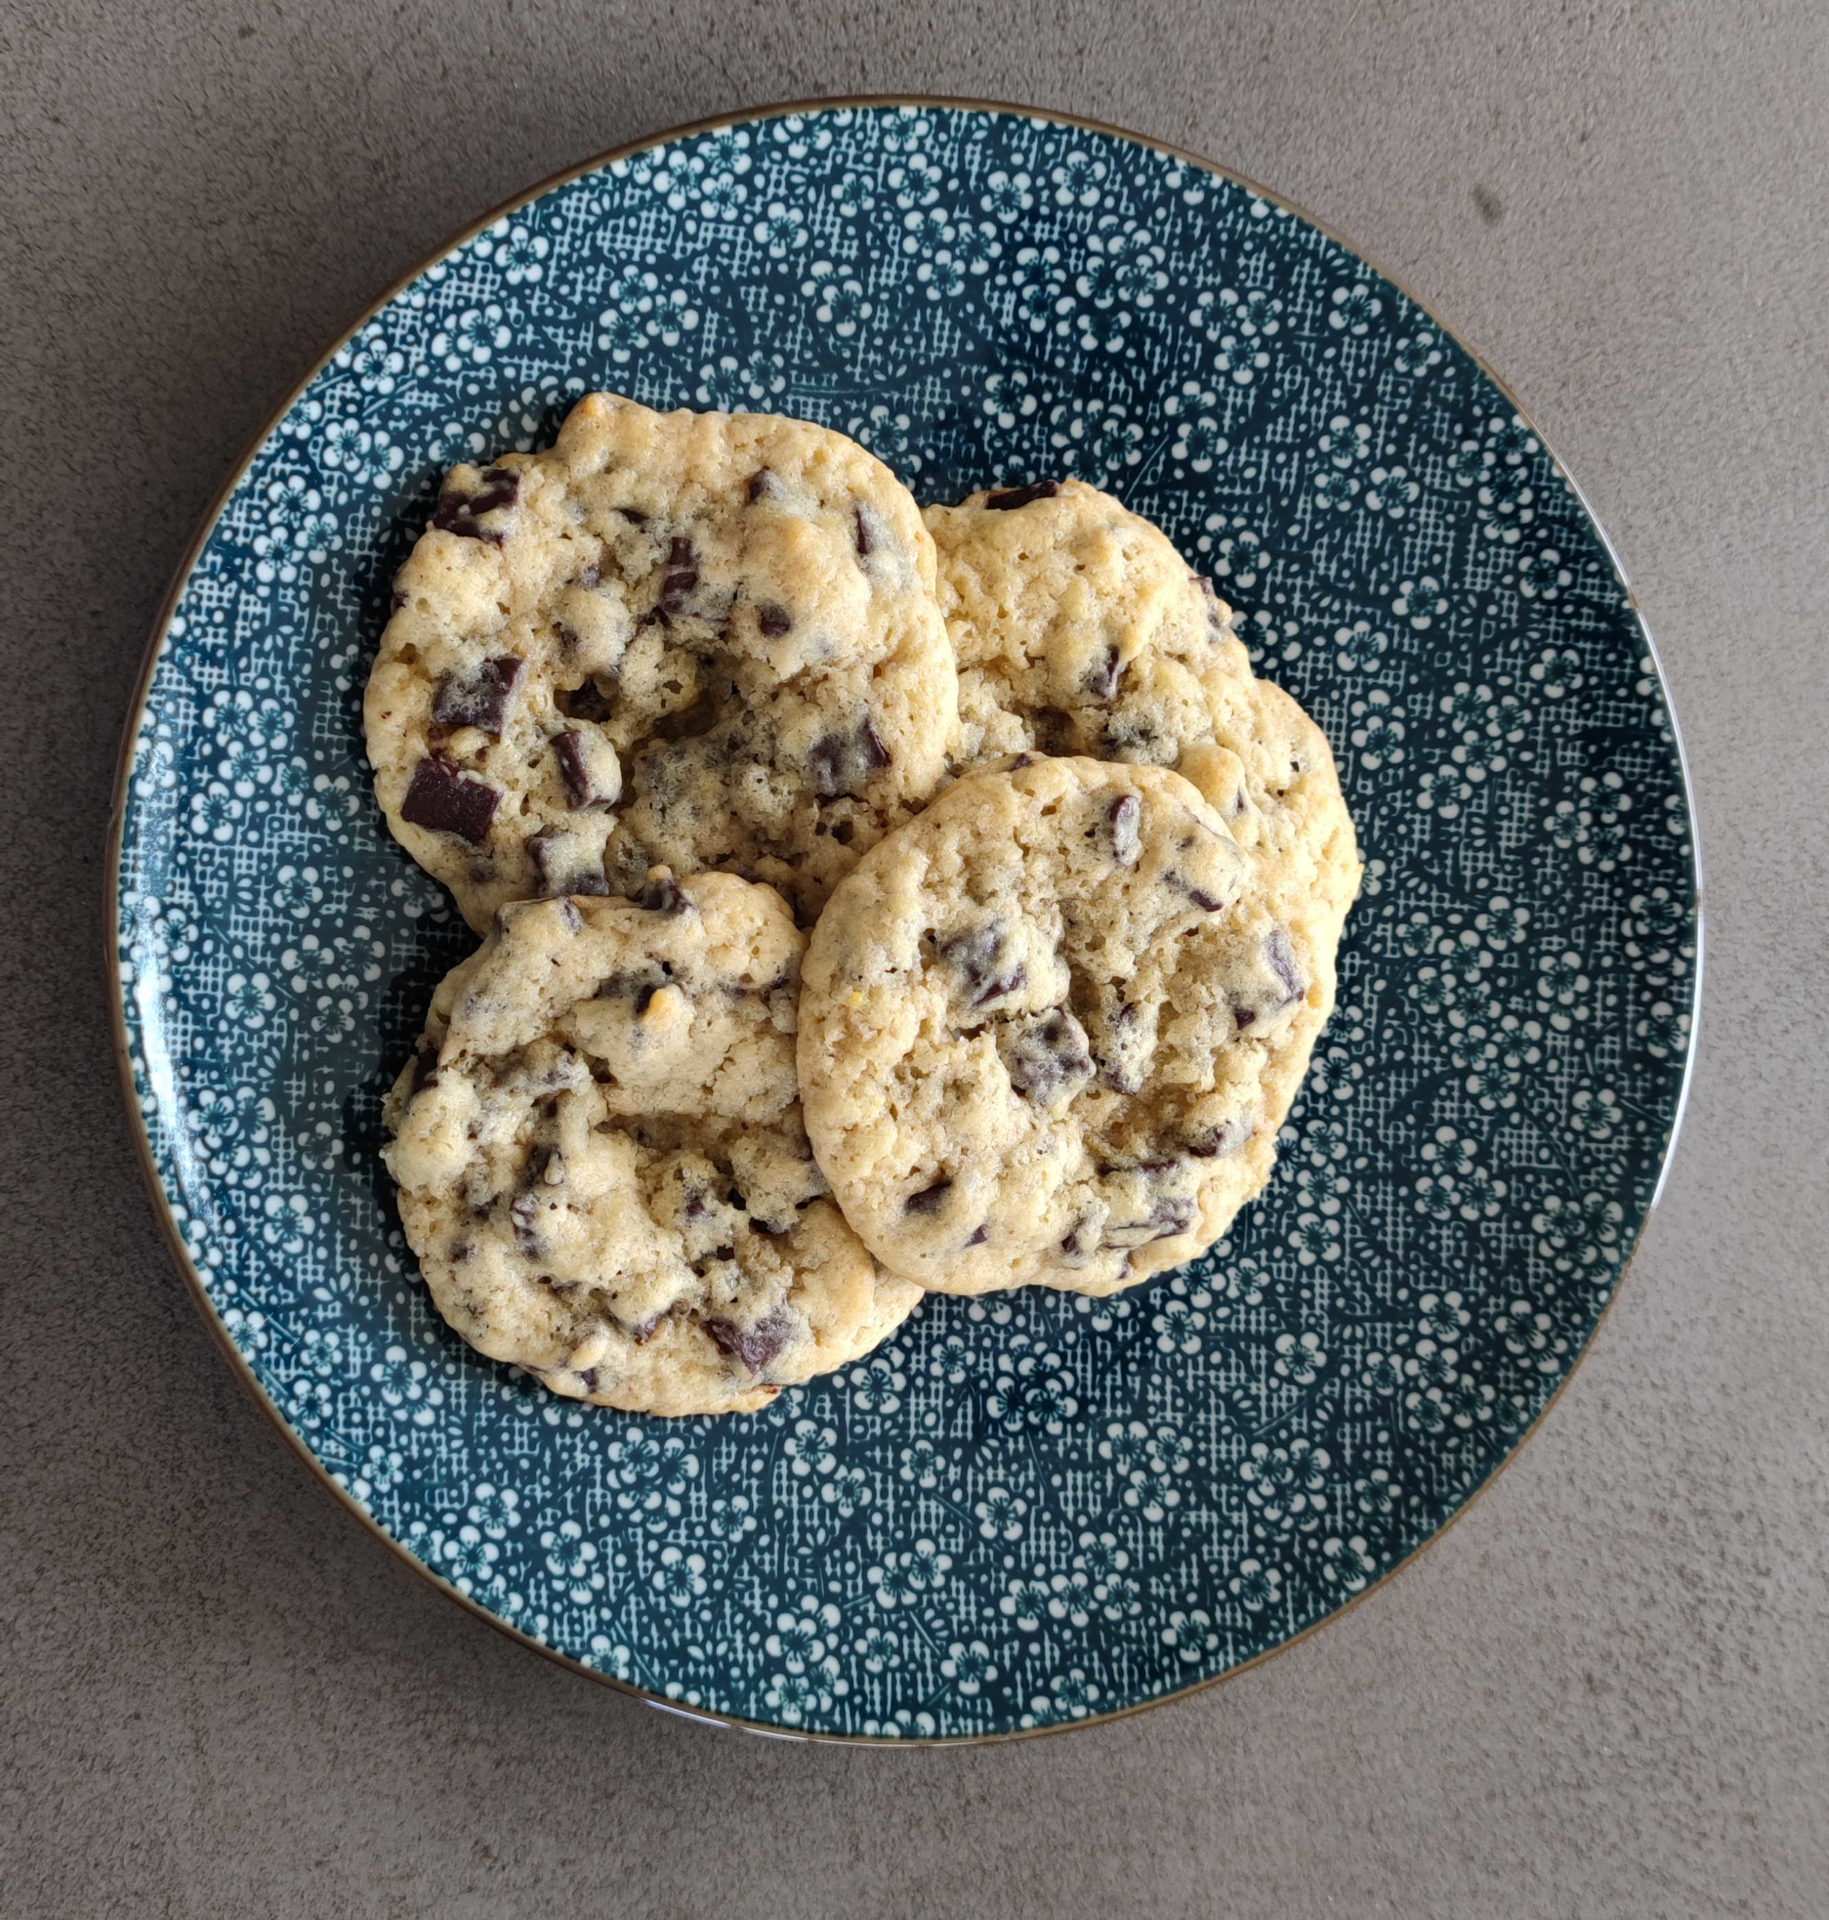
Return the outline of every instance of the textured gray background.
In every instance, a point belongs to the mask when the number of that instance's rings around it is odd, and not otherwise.
[[[506,1914],[897,1915],[1829,1915],[1829,899],[1823,562],[1829,489],[1824,6],[1509,0],[1104,0],[1070,5],[718,0],[326,0],[146,8],[125,0],[0,0],[0,384],[4,389],[3,1040],[10,1098],[0,1130],[0,1245],[12,1376],[0,1398],[0,1912],[13,1916]],[[1688,1130],[1662,1209],[1598,1347],[1527,1454],[1420,1565],[1300,1649],[1206,1696],[1098,1730],[978,1752],[863,1752],[784,1745],[670,1720],[538,1661],[420,1585],[316,1489],[233,1382],[166,1260],[117,1107],[97,958],[101,847],[116,738],[149,620],[188,533],[243,443],[313,356],[387,283],[490,203],[591,152],[692,117],[781,98],[885,89],[993,95],[1078,111],[1192,146],[1274,186],[1365,247],[1501,368],[1593,497],[1660,637],[1695,769],[1710,887],[1707,1014]]]

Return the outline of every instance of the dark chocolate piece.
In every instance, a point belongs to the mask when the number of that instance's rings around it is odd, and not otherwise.
[[[1047,1106],[1078,1091],[1095,1072],[1086,1033],[1077,1019],[1065,1007],[1058,1007],[1032,1019],[1010,1025],[998,1037],[999,1049],[1015,1093],[1039,1106]]]
[[[435,727],[448,730],[473,727],[499,738],[502,732],[509,700],[524,670],[524,662],[516,656],[508,655],[485,660],[470,677],[448,674],[440,680],[433,703],[432,720]]]
[[[569,837],[555,829],[547,829],[530,837],[526,845],[543,896],[576,895],[606,896],[611,890],[601,868],[580,868],[565,861],[563,852]]]
[[[555,737],[554,748],[569,799],[574,810],[611,805],[618,795],[600,788],[595,780],[591,760],[584,737],[575,731],[569,729]]]
[[[1011,954],[1012,930],[999,921],[987,921],[978,927],[938,944],[937,952],[960,974],[966,987],[969,1004],[974,1010],[1017,991],[1026,983],[1026,970]]]
[[[1108,815],[1113,856],[1119,864],[1128,866],[1136,863],[1140,855],[1140,803],[1135,793],[1124,793],[1112,802]]]
[[[1114,1248],[1134,1248],[1187,1231],[1194,1221],[1196,1205],[1190,1196],[1164,1196],[1157,1199],[1144,1219],[1106,1224],[1102,1236],[1102,1245]]]
[[[402,820],[432,830],[452,833],[476,845],[486,839],[501,795],[496,788],[465,776],[440,756],[426,756],[418,763],[401,807]]]
[[[993,492],[986,496],[984,505],[987,510],[1000,511],[1017,510],[1039,500],[1055,497],[1061,492],[1060,481],[1053,479],[1044,479],[1025,486]]]
[[[1287,1004],[1303,997],[1307,990],[1285,929],[1275,928],[1266,938],[1265,947],[1268,960],[1287,990]]]
[[[783,1310],[778,1309],[747,1328],[726,1320],[713,1318],[705,1322],[706,1331],[724,1354],[735,1360],[751,1374],[760,1374],[788,1345],[795,1331],[795,1321]]]
[[[700,576],[695,549],[688,538],[676,535],[672,540],[657,602],[658,610],[664,615],[671,616],[686,612],[689,597],[699,584]]]
[[[670,872],[661,870],[657,876],[651,878],[637,896],[636,903],[645,909],[671,915],[683,914],[689,910],[691,903],[681,890]]]
[[[441,494],[432,517],[432,527],[457,535],[481,540],[500,546],[503,537],[501,532],[484,528],[479,524],[483,515],[513,504],[519,492],[520,476],[513,470],[492,466],[482,473],[476,491],[467,494],[447,485]]]
[[[1087,671],[1083,683],[1087,691],[1097,698],[1108,701],[1116,696],[1122,673],[1122,663],[1116,647],[1108,647],[1104,660]]]
[[[833,733],[820,737],[809,751],[809,763],[816,793],[822,800],[854,794],[868,782],[871,774],[890,764],[891,756],[868,715],[849,735]]]
[[[932,1184],[908,1197],[904,1204],[905,1212],[923,1215],[930,1215],[939,1212],[945,1203],[945,1198],[954,1183],[950,1176],[942,1176]]]

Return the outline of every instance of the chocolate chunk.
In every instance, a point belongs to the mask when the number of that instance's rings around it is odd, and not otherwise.
[[[777,1309],[761,1320],[745,1328],[725,1319],[709,1319],[704,1323],[707,1332],[722,1352],[753,1374],[760,1374],[788,1345],[795,1331],[795,1321],[785,1310]]]
[[[475,492],[464,493],[449,485],[442,492],[432,517],[432,527],[457,535],[481,540],[498,545],[502,544],[503,533],[481,527],[481,516],[513,504],[518,495],[520,476],[515,470],[493,467],[484,471]]]
[[[524,670],[524,662],[516,656],[502,656],[486,660],[470,675],[446,674],[439,683],[431,712],[434,726],[449,730],[473,726],[499,739],[503,728],[508,702]]]
[[[572,835],[550,828],[530,837],[526,844],[543,897],[574,895],[606,896],[610,889],[600,866],[579,866]]]
[[[867,716],[858,728],[848,735],[833,733],[820,737],[809,751],[809,764],[816,794],[824,799],[857,794],[874,772],[890,764],[891,755]]]
[[[582,749],[582,736],[574,730],[568,730],[555,737],[554,748],[568,795],[574,808],[580,808],[591,804],[593,797],[589,771]]]
[[[436,1083],[440,1049],[428,1042],[422,1044],[412,1063],[412,1076],[409,1082],[409,1096],[415,1095]]]
[[[998,1035],[998,1047],[1015,1093],[1039,1106],[1048,1106],[1078,1091],[1092,1076],[1094,1071],[1087,1035],[1077,1019],[1063,1006],[1026,1021],[1011,1024]]]
[[[639,527],[647,525],[651,516],[647,512],[628,506],[621,506],[613,509],[634,526]]]
[[[988,1223],[982,1223],[964,1243],[967,1248],[986,1244],[990,1237]]]
[[[979,1008],[1018,991],[1026,982],[1026,970],[1012,952],[1012,930],[1002,922],[988,921],[978,927],[938,944],[937,951],[962,977],[970,1007]]]
[[[765,603],[758,607],[758,626],[763,636],[778,637],[790,631],[793,623],[790,614],[777,604]]]
[[[1257,1015],[1256,1009],[1246,1006],[1234,1006],[1235,1027],[1241,1032],[1249,1027],[1255,1022]]]
[[[1140,856],[1140,803],[1135,793],[1124,793],[1112,802],[1108,816],[1113,857],[1121,865],[1134,865]]]
[[[701,581],[695,550],[690,540],[680,535],[672,539],[656,607],[664,615],[673,616],[686,612],[689,598]]]
[[[1146,1065],[1153,1048],[1152,1035],[1139,1025],[1139,1009],[1135,1003],[1121,1002],[1105,1025],[1095,1050],[1103,1083],[1122,1095],[1132,1096],[1141,1090]]]
[[[856,548],[860,558],[868,555],[873,551],[876,541],[872,515],[863,504],[859,502],[854,509],[854,533]]]
[[[1185,1232],[1193,1225],[1196,1205],[1191,1197],[1165,1195],[1158,1198],[1144,1218],[1122,1222],[1108,1222],[1103,1231],[1102,1245],[1113,1248],[1133,1248]]]
[[[922,1215],[931,1215],[939,1212],[945,1203],[945,1197],[955,1183],[950,1176],[943,1176],[930,1185],[908,1197],[904,1204],[904,1212]]]
[[[684,914],[692,904],[680,889],[671,872],[664,867],[651,870],[647,883],[636,897],[636,904],[647,910],[672,915]]]
[[[447,761],[437,756],[426,756],[418,763],[401,807],[402,820],[432,830],[452,833],[476,845],[486,839],[501,795],[496,788],[464,776]]]
[[[1039,500],[1055,497],[1061,492],[1059,480],[1045,479],[1025,486],[993,492],[986,497],[984,505],[987,510],[1010,511],[1019,509]]]
[[[555,737],[554,748],[569,799],[574,810],[610,806],[621,795],[621,779],[614,758],[614,751],[602,737],[589,738],[573,730],[568,730]]]
[[[390,606],[393,611],[403,610],[409,603],[409,596],[402,588],[394,587],[390,594]]]
[[[1096,698],[1109,701],[1116,695],[1122,674],[1122,664],[1118,650],[1114,647],[1108,647],[1104,659],[1087,671],[1082,684]]]
[[[521,1192],[512,1202],[509,1210],[515,1244],[520,1253],[532,1256],[542,1251],[536,1225],[540,1202],[533,1192]]]
[[[753,504],[783,492],[781,484],[771,470],[765,467],[756,471],[747,482],[747,499]]]
[[[642,1322],[625,1325],[628,1335],[637,1345],[644,1345],[651,1339],[666,1315],[662,1313],[656,1313]]]
[[[588,678],[576,688],[559,690],[555,697],[559,711],[567,717],[598,722],[606,721],[613,711],[612,704],[594,680]]]
[[[1087,1229],[1091,1223],[1083,1217],[1060,1243],[1060,1250],[1072,1264],[1083,1264],[1091,1249]]]
[[[1266,957],[1287,990],[1287,1004],[1303,997],[1307,990],[1286,932],[1281,928],[1276,928],[1265,939]]]
[[[1206,912],[1219,912],[1227,903],[1198,888],[1189,886],[1187,890],[1189,899],[1197,907]]]

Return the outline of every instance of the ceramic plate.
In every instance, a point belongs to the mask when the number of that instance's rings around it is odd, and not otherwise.
[[[662,138],[563,178],[467,236],[385,301],[299,389],[224,496],[181,578],[152,654],[123,769],[115,927],[124,1059],[153,1177],[187,1273],[245,1376],[322,1474],[423,1572],[541,1649],[672,1704],[773,1728],[878,1739],[983,1737],[1099,1719],[1216,1679],[1284,1644],[1381,1580],[1450,1521],[1517,1446],[1593,1335],[1653,1201],[1682,1100],[1698,961],[1698,896],[1683,768],[1651,646],[1602,533],[1514,400],[1429,314],[1342,244],[1266,193],[1188,157],[1100,127],[984,107],[881,102],[775,111]],[[1044,1292],[933,1301],[874,1356],[751,1417],[661,1422],[565,1403],[465,1348],[430,1311],[378,1163],[379,1105],[439,977],[471,944],[444,895],[385,835],[361,752],[360,695],[390,586],[449,462],[545,444],[574,397],[599,386],[653,405],[788,411],[861,438],[926,501],[1062,473],[1096,481],[1159,522],[1239,609],[1260,671],[1290,687],[1332,736],[1368,867],[1343,954],[1340,1001],[1266,1193],[1208,1259],[1110,1301]]]

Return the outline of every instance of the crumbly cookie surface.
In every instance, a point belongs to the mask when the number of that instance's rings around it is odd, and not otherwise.
[[[1186,779],[1163,768],[1047,758],[967,776],[869,854],[838,888],[814,932],[805,965],[798,1056],[808,1135],[848,1219],[886,1267],[934,1290],[973,1294],[1029,1283],[1105,1295],[1187,1261],[1211,1243],[1270,1176],[1276,1138],[1333,1000],[1338,919],[1323,899],[1269,884],[1263,858],[1240,847],[1220,815]]]
[[[1331,888],[1330,907],[1343,916],[1358,882],[1353,833],[1325,735],[1283,690],[1254,676],[1228,606],[1153,524],[1096,488],[1072,479],[975,494],[954,507],[929,507],[923,515],[937,548],[938,594],[958,656],[960,724],[953,758],[964,771],[1025,751],[1167,767],[1183,773],[1221,811],[1241,845],[1266,848],[1293,889]]]
[[[479,932],[504,901],[566,893],[629,893],[656,862],[685,874],[723,869],[777,886],[806,923],[865,849],[924,802],[942,777],[957,715],[953,655],[934,597],[934,549],[913,501],[887,468],[847,437],[805,422],[760,415],[660,414],[613,395],[580,400],[549,451],[452,469],[429,527],[396,576],[395,603],[366,692],[365,725],[379,802],[396,838],[451,891]]]
[[[657,869],[640,900],[592,897],[508,904],[482,947],[438,987],[418,1057],[403,1071],[387,1103],[388,1165],[399,1185],[402,1220],[441,1314],[476,1348],[536,1373],[557,1392],[632,1411],[681,1414],[753,1410],[788,1385],[846,1363],[882,1340],[919,1302],[918,1288],[883,1274],[837,1210],[805,1138],[795,1086],[795,1018],[804,936],[772,890],[718,873],[677,882]]]

